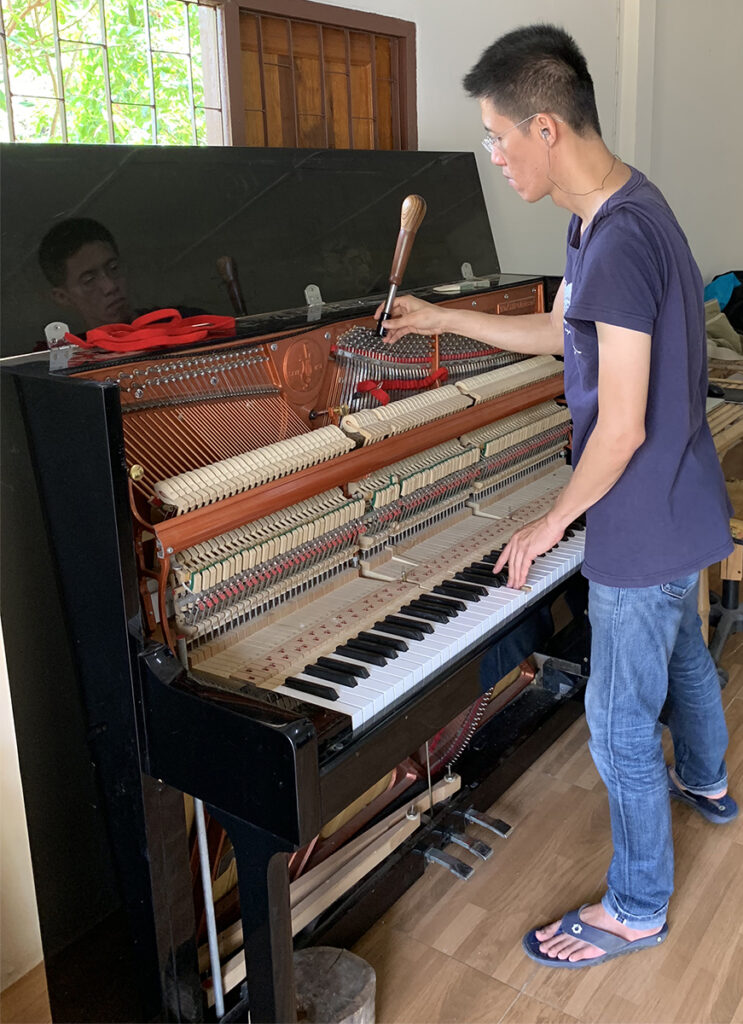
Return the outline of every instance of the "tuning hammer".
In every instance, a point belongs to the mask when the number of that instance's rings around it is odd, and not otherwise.
[[[392,308],[396,295],[407,265],[416,233],[426,213],[426,202],[421,196],[411,195],[406,197],[402,205],[400,227],[389,278],[390,286],[387,298],[382,312],[377,323],[376,334],[381,338],[384,334],[384,321],[390,317]]]

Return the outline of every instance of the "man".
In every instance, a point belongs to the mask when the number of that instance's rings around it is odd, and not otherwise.
[[[565,355],[565,391],[574,421],[572,478],[549,513],[514,533],[493,571],[508,563],[509,586],[522,586],[533,559],[555,544],[576,515],[587,513],[586,550],[583,572],[589,578],[589,612],[592,629],[591,674],[585,695],[592,756],[609,792],[614,852],[604,899],[524,936],[524,949],[531,958],[554,967],[583,967],[663,942],[673,873],[669,794],[692,805],[709,820],[721,824],[735,818],[738,807],[728,794],[724,756],[727,737],[716,670],[702,640],[696,609],[699,569],[730,554],[729,503],[705,416],[706,358],[701,278],[682,232],[659,191],[642,174],[611,153],[601,138],[592,82],[585,60],[570,36],[556,26],[540,25],[514,30],[491,45],[463,81],[468,93],[480,101],[490,159],[522,198],[532,203],[546,196],[571,212],[565,274],[551,313],[509,318],[432,306],[410,296],[398,298],[386,326],[390,343],[405,334],[452,331],[519,353]],[[664,706],[675,749],[675,768],[665,772],[659,717]]]
[[[62,221],[49,230],[40,244],[38,256],[41,269],[52,287],[52,299],[61,306],[79,314],[85,331],[105,324],[129,322],[134,315],[129,305],[124,268],[119,258],[118,248],[112,235],[102,224],[90,218],[73,218]]]

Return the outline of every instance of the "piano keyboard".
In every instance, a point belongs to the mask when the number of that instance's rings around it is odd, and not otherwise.
[[[295,611],[199,664],[200,670],[227,679],[227,685],[239,690],[247,682],[325,709],[347,715],[354,732],[366,726],[476,644],[491,637],[525,607],[579,567],[583,554],[583,534],[579,528],[532,564],[525,590],[515,591],[490,575],[499,550],[518,526],[545,513],[570,475],[563,467],[484,507],[488,518],[473,515],[407,549],[403,560],[394,557],[374,571],[378,578],[359,578]]]

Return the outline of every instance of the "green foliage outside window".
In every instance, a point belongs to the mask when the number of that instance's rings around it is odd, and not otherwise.
[[[219,109],[218,87],[208,79],[205,89],[202,44],[207,51],[216,39],[216,10],[180,0],[0,0],[7,56],[6,71],[0,83],[0,141],[12,138],[7,106],[10,97],[14,135],[17,141],[62,142],[66,123],[67,141],[85,143],[148,143],[185,144],[222,142],[220,120],[210,113]],[[217,53],[206,53],[213,79]],[[58,47],[54,44],[56,16]],[[207,140],[207,117],[212,137]]]

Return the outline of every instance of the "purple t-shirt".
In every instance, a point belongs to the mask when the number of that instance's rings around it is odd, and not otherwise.
[[[596,422],[598,411],[598,347],[596,321],[651,334],[652,342],[645,439],[612,489],[587,511],[586,551],[583,572],[589,579],[609,586],[640,587],[669,582],[725,558],[733,550],[728,521],[732,511],[705,414],[707,374],[702,280],[685,237],[660,191],[634,168],[628,182],[602,205],[581,238],[581,219],[573,215],[568,234],[564,308],[565,390],[574,425],[573,448],[576,465]]]

